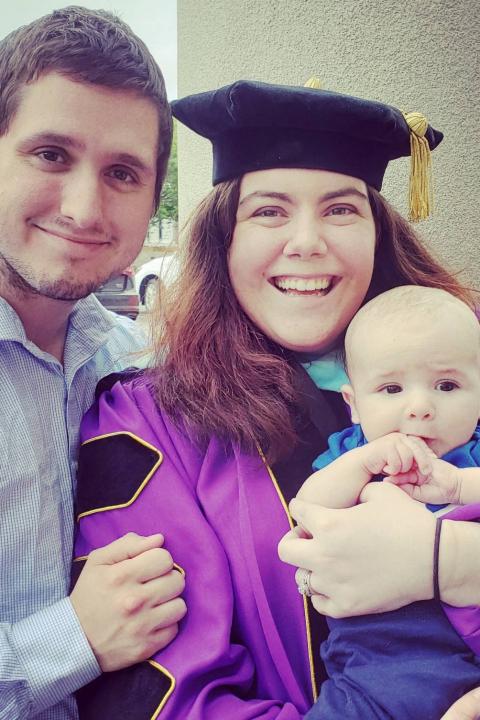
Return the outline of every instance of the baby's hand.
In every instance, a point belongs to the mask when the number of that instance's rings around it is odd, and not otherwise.
[[[385,478],[385,482],[395,484],[402,488],[412,498],[423,503],[453,503],[457,504],[461,502],[460,496],[461,492],[461,478],[458,468],[443,460],[436,458],[432,458],[431,463],[431,471],[429,475],[423,479],[421,484],[417,483],[410,473],[402,474]]]
[[[429,476],[432,470],[432,461],[435,457],[434,453],[430,450],[424,441],[419,438],[412,437],[399,433],[391,433],[370,442],[362,448],[362,459],[365,470],[373,475],[382,474],[390,476],[396,476],[400,475],[404,478],[404,482],[419,484],[423,483]]]

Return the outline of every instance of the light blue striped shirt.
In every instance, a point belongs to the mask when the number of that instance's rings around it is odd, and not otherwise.
[[[97,676],[99,668],[67,596],[69,584],[74,524],[73,497],[80,419],[92,402],[97,381],[105,375],[139,363],[128,354],[145,348],[145,337],[134,323],[106,311],[93,295],[78,302],[71,314],[65,347],[64,366],[27,339],[20,319],[6,301],[0,298],[0,523],[0,720],[25,720],[32,717],[42,720],[61,720],[77,718],[77,711],[71,693]]]

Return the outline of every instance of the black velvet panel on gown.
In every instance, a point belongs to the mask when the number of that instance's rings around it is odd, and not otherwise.
[[[301,440],[291,455],[275,463],[272,468],[282,493],[287,503],[295,496],[300,486],[312,472],[312,463],[317,456],[327,449],[329,435],[346,427],[351,423],[348,410],[340,393],[318,389],[307,373],[299,365],[296,377],[297,389],[301,404],[301,409],[297,422],[297,431]],[[318,614],[308,602],[313,655],[318,689],[326,676],[325,669],[320,659],[320,644],[327,638],[328,628],[324,616]]]

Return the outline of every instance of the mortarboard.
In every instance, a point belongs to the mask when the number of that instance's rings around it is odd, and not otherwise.
[[[256,170],[276,168],[304,168],[328,170],[359,178],[380,191],[388,161],[404,156],[411,156],[410,197],[410,216],[414,221],[429,216],[431,203],[430,174],[430,153],[442,140],[444,134],[432,128],[421,113],[405,113],[389,105],[320,89],[313,78],[305,87],[279,85],[242,80],[216,90],[187,96],[171,103],[174,117],[200,135],[210,139],[213,147],[213,185]]]

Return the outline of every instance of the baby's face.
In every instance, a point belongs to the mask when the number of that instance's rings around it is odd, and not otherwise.
[[[364,333],[357,333],[350,349],[349,368],[354,394],[352,409],[353,420],[360,423],[368,442],[393,431],[421,437],[439,457],[469,440],[478,422],[480,411],[480,360],[478,328],[464,318],[448,313],[440,322],[428,323],[415,322],[409,327],[397,328],[390,322],[377,322]]]

